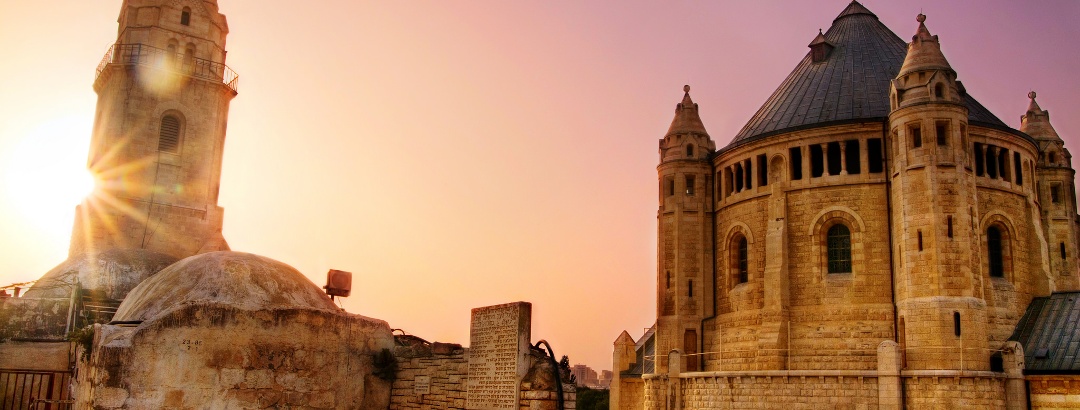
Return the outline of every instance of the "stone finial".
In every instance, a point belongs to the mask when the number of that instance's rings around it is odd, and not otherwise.
[[[1030,91],[1028,94],[1028,98],[1032,100],[1034,100],[1036,97],[1036,92],[1034,91]]]
[[[920,24],[925,22],[926,18],[926,15],[921,13],[917,15],[916,21],[920,23]]]
[[[688,85],[684,85],[683,90],[686,94],[687,93],[690,91],[690,86]]]

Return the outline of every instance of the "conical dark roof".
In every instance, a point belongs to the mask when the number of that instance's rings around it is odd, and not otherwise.
[[[694,103],[689,95],[690,88],[687,84],[684,88],[684,96],[682,102],[677,105],[675,115],[667,133],[664,135],[669,135],[691,133],[708,136],[708,134],[705,128],[698,112],[698,105]]]
[[[794,130],[854,121],[885,121],[890,111],[889,95],[891,80],[895,78],[903,63],[907,52],[907,43],[881,23],[876,15],[854,0],[840,14],[824,34],[826,40],[835,47],[823,61],[814,63],[809,52],[798,65],[733,139],[728,147],[738,145],[751,140]],[[1008,128],[1004,123],[971,97],[965,94],[965,103],[969,110],[969,122]]]

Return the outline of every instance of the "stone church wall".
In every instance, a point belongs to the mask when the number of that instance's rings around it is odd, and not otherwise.
[[[1005,379],[988,372],[977,372],[986,374],[981,376],[967,374],[962,377],[957,376],[927,377],[905,377],[903,383],[905,404],[908,409],[938,408],[951,408],[1005,409],[1006,402],[1005,387]]]

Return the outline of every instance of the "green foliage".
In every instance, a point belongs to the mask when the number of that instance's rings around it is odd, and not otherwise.
[[[95,332],[93,324],[82,328],[71,331],[67,336],[67,340],[74,342],[83,349],[81,358],[84,360],[88,360],[92,350]]]
[[[390,350],[384,348],[373,356],[374,374],[382,380],[391,381],[396,380],[398,368],[398,363],[396,358]]]
[[[609,407],[609,390],[599,389],[592,389],[585,387],[577,387],[576,408],[578,410],[607,410]]]

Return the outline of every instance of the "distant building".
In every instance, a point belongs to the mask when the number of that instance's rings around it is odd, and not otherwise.
[[[1080,401],[1080,355],[1074,354],[1080,339],[1075,316],[1080,287],[1077,208],[1071,155],[1032,93],[1016,129],[1006,124],[969,95],[920,14],[910,43],[897,36],[860,3],[853,1],[834,19],[828,31],[815,33],[806,55],[728,145],[717,150],[686,87],[670,127],[659,142],[657,235],[656,324],[638,341],[625,332],[615,341],[612,409],[714,408],[753,397],[771,408],[961,408],[1020,409]]]
[[[582,364],[572,366],[571,370],[571,374],[575,377],[577,386],[593,388],[597,387],[600,384],[597,376],[597,372],[587,366]]]
[[[608,389],[611,383],[613,376],[613,372],[609,370],[602,370],[600,373],[598,384],[600,388]]]

